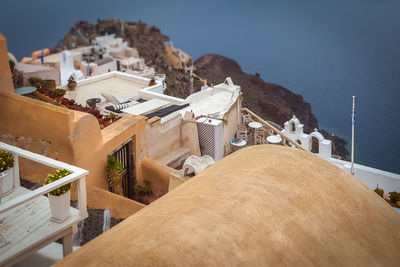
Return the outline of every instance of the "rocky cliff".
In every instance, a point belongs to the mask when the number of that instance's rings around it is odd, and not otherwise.
[[[294,93],[287,89],[279,85],[263,81],[257,73],[254,75],[244,73],[238,63],[232,59],[220,55],[210,54],[206,54],[195,61],[196,74],[207,80],[209,84],[213,83],[216,84],[223,82],[226,77],[231,77],[234,83],[240,85],[243,95],[243,106],[247,107],[266,120],[274,122],[282,127],[284,123],[290,119],[294,114],[304,125],[304,132],[309,133],[318,127],[318,122],[311,109],[311,105],[303,100],[302,96]],[[325,138],[333,141],[333,154],[341,156],[343,159],[347,159],[349,154],[346,148],[347,142],[343,139],[324,130],[321,131]]]
[[[287,89],[279,85],[266,82],[261,79],[258,74],[254,75],[244,73],[236,61],[220,55],[206,54],[195,61],[196,73],[203,78],[207,79],[209,83],[217,84],[223,82],[226,77],[231,77],[234,83],[240,85],[243,95],[243,105],[249,108],[264,119],[274,122],[281,126],[295,114],[305,126],[305,131],[310,131],[318,126],[317,118],[312,113],[310,104],[304,101],[301,95],[295,94]]]

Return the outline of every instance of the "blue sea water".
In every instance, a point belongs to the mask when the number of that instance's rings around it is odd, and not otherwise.
[[[0,31],[7,38],[9,50],[19,59],[35,50],[56,45],[75,22],[82,19],[94,23],[97,19],[114,18],[130,21],[140,20],[156,26],[173,41],[175,46],[183,49],[196,59],[206,53],[216,53],[235,59],[242,67],[245,72],[252,73],[258,72],[265,81],[278,83],[303,96],[306,101],[311,103],[313,112],[318,118],[320,127],[328,130],[350,141],[352,94],[356,97],[355,162],[400,174],[400,122],[398,105],[400,95],[400,0],[318,0],[291,1],[287,0],[245,1],[134,1],[128,0],[116,1],[94,1],[82,0],[56,1],[44,0],[38,1],[16,0],[12,1],[2,1],[0,13]]]

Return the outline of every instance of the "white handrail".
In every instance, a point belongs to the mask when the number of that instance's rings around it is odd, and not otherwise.
[[[30,160],[41,163],[48,166],[55,168],[63,168],[68,170],[74,173],[80,173],[84,175],[88,174],[88,171],[69,164],[56,160],[47,157],[42,155],[38,154],[16,147],[7,144],[2,142],[0,142],[0,149],[6,150],[10,152],[19,156],[21,156]]]
[[[0,149],[5,150],[17,156],[23,157],[36,162],[55,168],[61,168],[66,169],[72,172],[72,173],[58,180],[43,186],[23,195],[19,196],[4,203],[0,204],[0,214],[42,195],[54,190],[62,186],[77,180],[78,202],[80,216],[87,217],[86,196],[86,190],[85,177],[89,172],[85,170],[72,165],[49,158],[42,155],[31,152],[0,142]]]

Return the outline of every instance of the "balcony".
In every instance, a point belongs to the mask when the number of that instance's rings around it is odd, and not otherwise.
[[[293,140],[271,123],[267,122],[247,108],[241,108],[243,125],[240,125],[237,133],[236,134],[236,138],[232,144],[236,150],[241,147],[254,145],[267,144],[273,144],[294,147],[299,149],[305,151],[305,149],[295,141]]]
[[[34,153],[0,142],[0,149],[10,152],[14,157],[14,172],[13,189],[1,198],[0,211],[0,233],[1,237],[0,250],[0,266],[4,266],[13,265],[25,257],[45,246],[61,238],[63,242],[63,253],[64,257],[72,252],[72,237],[77,229],[77,223],[87,217],[86,191],[85,177],[89,171]],[[20,186],[19,167],[19,157],[24,158],[54,168],[59,169],[63,168],[72,172],[72,173],[56,181],[33,190],[29,190]],[[67,219],[60,223],[51,220],[51,213],[48,199],[44,195],[62,186],[75,181],[77,187],[78,203],[78,210],[70,206],[70,215]]]

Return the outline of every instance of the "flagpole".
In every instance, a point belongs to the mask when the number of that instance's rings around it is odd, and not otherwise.
[[[354,175],[354,133],[355,115],[355,96],[352,96],[353,100],[352,113],[352,136],[351,153],[351,174]]]

